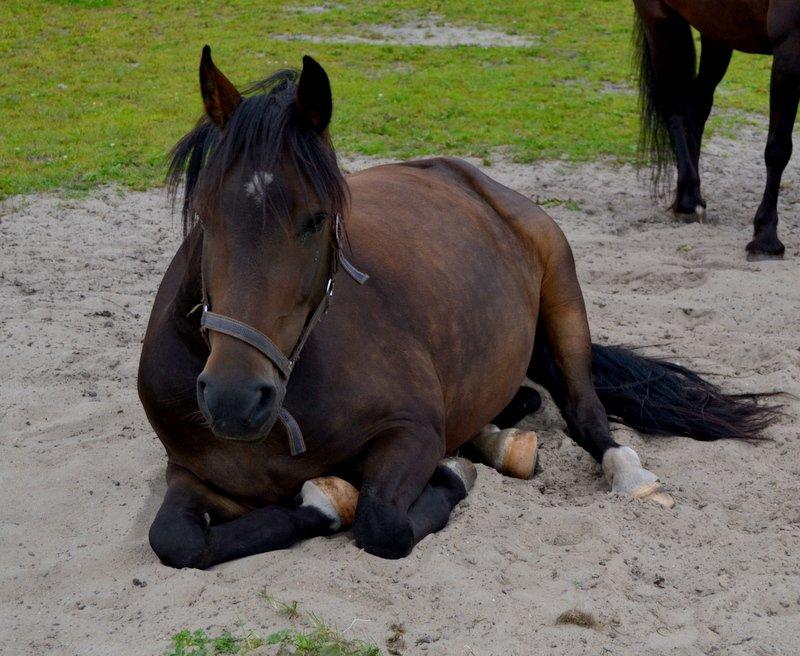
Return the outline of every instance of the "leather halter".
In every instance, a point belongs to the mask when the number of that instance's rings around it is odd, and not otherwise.
[[[208,343],[207,331],[212,331],[228,335],[246,343],[260,352],[276,366],[286,384],[305,344],[311,333],[327,311],[333,294],[335,275],[340,265],[351,278],[359,284],[363,284],[369,279],[368,275],[358,270],[343,253],[344,244],[341,217],[336,213],[333,229],[333,250],[330,271],[323,297],[307,321],[291,353],[288,357],[264,334],[255,328],[233,318],[210,311],[204,283],[201,322],[201,330]],[[306,448],[299,425],[286,408],[282,407],[279,412],[278,419],[284,427],[288,436],[290,453],[294,456],[305,452]]]

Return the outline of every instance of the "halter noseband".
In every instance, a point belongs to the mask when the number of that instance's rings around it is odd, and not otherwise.
[[[370,277],[356,268],[343,253],[344,244],[341,217],[336,213],[333,231],[333,252],[330,271],[323,297],[307,321],[289,357],[284,354],[265,334],[255,328],[233,318],[210,311],[204,283],[201,322],[201,331],[208,342],[207,332],[212,331],[228,335],[246,343],[260,352],[274,364],[287,385],[292,371],[309,336],[327,311],[333,294],[335,274],[340,265],[351,278],[359,284],[364,284]],[[283,424],[288,436],[290,453],[294,456],[303,453],[306,449],[301,430],[297,422],[285,407],[281,407],[277,418]]]

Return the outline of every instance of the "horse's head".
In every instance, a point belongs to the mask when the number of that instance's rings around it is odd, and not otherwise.
[[[207,116],[175,147],[171,170],[172,184],[185,172],[184,219],[199,219],[203,233],[202,270],[204,301],[214,314],[224,315],[262,332],[287,358],[295,348],[316,308],[320,305],[337,261],[336,219],[345,209],[347,190],[326,131],[332,112],[331,90],[325,70],[310,57],[304,57],[302,72],[282,71],[246,91],[244,97],[215,66],[206,45],[200,63],[200,86]],[[211,353],[197,381],[198,404],[214,432],[219,437],[250,441],[264,436],[274,424],[284,398],[287,376],[273,360],[240,338],[211,329],[206,333]]]

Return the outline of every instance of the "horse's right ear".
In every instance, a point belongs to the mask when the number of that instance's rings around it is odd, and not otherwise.
[[[303,68],[297,84],[295,96],[295,105],[304,119],[310,127],[318,133],[323,133],[328,126],[332,115],[332,94],[329,80],[324,68],[315,60],[306,54],[303,58]]]
[[[243,98],[239,92],[226,76],[218,70],[212,60],[210,47],[206,44],[202,51],[199,73],[201,92],[206,112],[211,121],[222,131]]]

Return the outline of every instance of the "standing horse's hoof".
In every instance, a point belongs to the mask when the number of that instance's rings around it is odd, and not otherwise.
[[[658,479],[657,475],[642,467],[639,457],[632,448],[626,446],[609,448],[604,454],[602,463],[604,474],[612,489],[615,493],[632,497],[639,500],[649,500],[658,503],[663,507],[671,509],[674,505],[674,499],[668,494],[664,490]]]
[[[695,207],[694,213],[696,217],[697,222],[702,224],[705,222],[706,212],[706,208],[700,204]]]
[[[752,262],[755,261],[778,260],[783,259],[785,248],[782,242],[776,236],[771,239],[754,239],[746,245],[747,256],[747,260]]]
[[[487,463],[503,474],[520,479],[529,479],[533,475],[538,455],[538,440],[535,431],[525,431],[515,428],[500,430],[492,424],[488,424],[471,442]]]
[[[301,490],[302,505],[314,507],[331,520],[330,529],[334,531],[348,528],[353,525],[358,498],[358,490],[348,482],[340,478],[331,476],[312,479],[304,483]]]
[[[705,222],[706,212],[705,206],[698,204],[692,209],[679,209],[677,208],[673,210],[674,216],[678,219],[687,224],[692,223],[698,223],[702,224]]]

